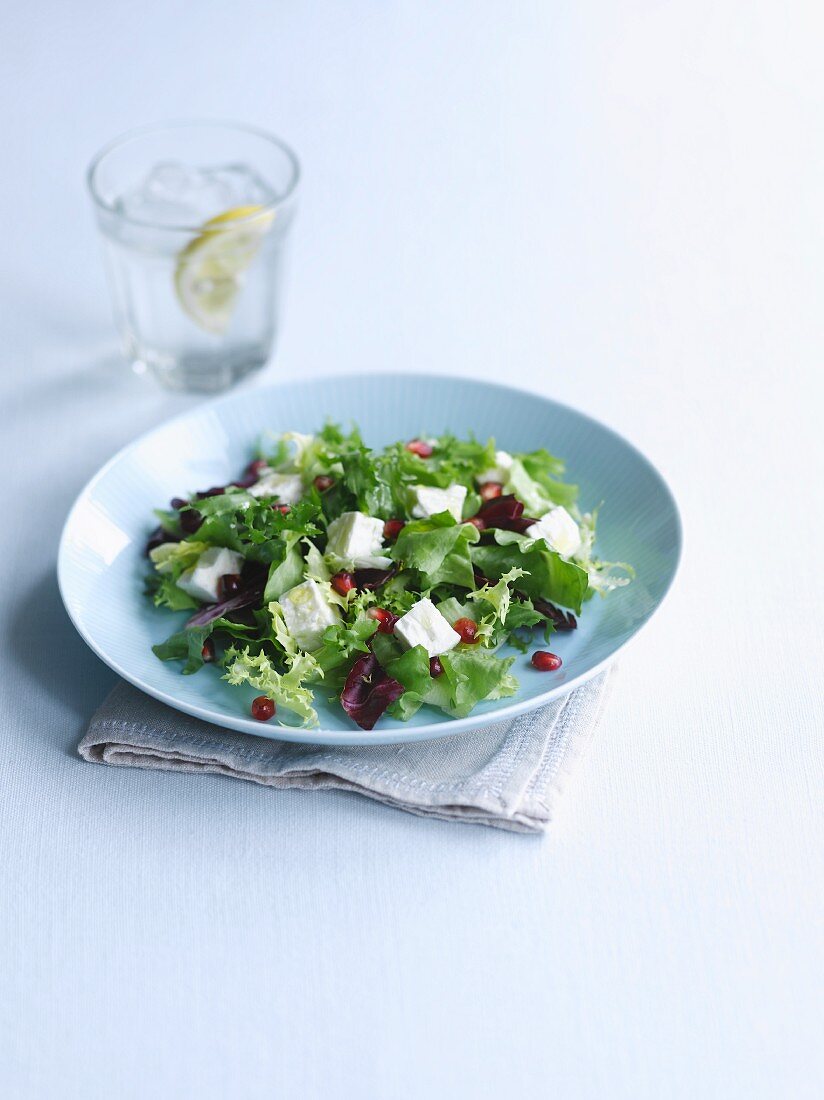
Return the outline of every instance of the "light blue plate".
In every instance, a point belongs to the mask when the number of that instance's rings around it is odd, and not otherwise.
[[[638,451],[611,430],[575,410],[529,393],[491,384],[423,375],[373,375],[313,380],[244,391],[210,402],[153,430],[119,452],[84,488],[67,519],[59,549],[58,576],[63,601],[78,631],[94,651],[126,680],[173,707],[221,726],[264,737],[327,744],[375,744],[440,737],[474,729],[529,710],[566,693],[605,666],[651,617],[672,583],[680,555],[681,531],[676,504],[660,475]],[[565,662],[558,673],[540,673],[531,667],[528,655],[517,654],[513,670],[521,684],[515,697],[480,705],[471,716],[457,721],[425,707],[407,724],[383,718],[373,733],[357,729],[338,705],[316,690],[320,727],[309,730],[259,723],[248,716],[253,691],[231,687],[221,680],[219,668],[209,667],[184,677],[176,664],[159,662],[150,649],[185,622],[186,615],[156,610],[142,593],[147,564],[142,551],[153,521],[152,508],[167,506],[170,498],[231,480],[242,470],[261,431],[316,430],[327,418],[359,424],[367,444],[374,445],[450,430],[458,435],[494,436],[499,446],[515,452],[544,447],[567,460],[568,477],[579,485],[583,509],[603,504],[599,516],[597,550],[603,559],[633,563],[638,576],[630,586],[586,604],[577,631],[554,636],[551,647]]]

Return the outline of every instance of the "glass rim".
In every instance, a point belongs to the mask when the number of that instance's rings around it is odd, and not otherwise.
[[[284,193],[269,203],[256,204],[256,210],[241,218],[233,219],[230,228],[235,229],[245,223],[260,218],[263,213],[274,213],[288,202],[296,192],[301,174],[301,166],[296,154],[286,142],[266,130],[250,125],[232,121],[197,119],[180,119],[136,127],[117,136],[103,145],[93,157],[86,171],[86,183],[94,204],[108,214],[130,224],[146,228],[189,233],[202,231],[204,223],[173,225],[165,224],[124,214],[104,198],[97,187],[97,172],[105,158],[121,147],[134,140],[162,131],[189,128],[212,128],[239,131],[264,140],[284,154],[291,167],[291,178]]]

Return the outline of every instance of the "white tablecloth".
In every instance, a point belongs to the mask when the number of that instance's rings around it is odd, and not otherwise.
[[[4,1098],[326,1097],[801,1097],[821,1095],[820,924],[821,605],[820,440],[822,193],[820,6],[765,3],[335,4],[119,5],[33,1],[6,13],[2,50],[2,439],[0,777],[0,1090]],[[193,400],[171,397],[128,373],[117,359],[98,248],[81,178],[88,157],[110,136],[142,121],[194,115],[242,118],[281,132],[301,153],[306,174],[282,339],[270,378],[393,367],[510,380],[583,407],[633,438],[669,477],[683,508],[687,546],[681,579],[663,611],[624,657],[608,714],[553,832],[542,842],[414,819],[350,796],[274,792],[218,778],[108,770],[81,763],[73,746],[114,677],[77,639],[60,606],[53,570],[63,515],[83,483],[118,446]]]

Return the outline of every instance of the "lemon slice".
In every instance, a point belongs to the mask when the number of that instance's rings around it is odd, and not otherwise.
[[[231,208],[205,222],[199,234],[179,254],[174,276],[176,294],[182,308],[204,330],[219,335],[225,332],[231,320],[237,296],[241,288],[244,274],[256,256],[263,238],[274,220],[274,213],[265,211],[261,205],[245,205]]]

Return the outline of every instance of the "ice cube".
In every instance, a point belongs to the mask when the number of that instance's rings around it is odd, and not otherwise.
[[[267,204],[273,201],[276,197],[271,188],[254,170],[244,164],[230,164],[209,170],[210,177],[216,184],[224,188],[231,205]]]
[[[143,190],[144,197],[165,201],[184,201],[190,193],[197,190],[201,182],[201,175],[200,171],[175,162],[162,162],[153,167],[144,181]]]
[[[233,207],[271,202],[275,197],[271,189],[259,175],[246,165],[238,164],[199,168],[176,162],[162,162],[155,165],[139,185],[123,194],[118,201],[118,208],[126,217],[163,226],[199,225]]]

